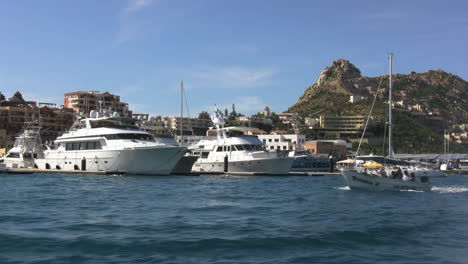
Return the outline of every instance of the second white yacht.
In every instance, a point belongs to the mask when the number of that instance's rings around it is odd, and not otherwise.
[[[287,175],[295,159],[288,157],[281,157],[275,152],[266,151],[262,142],[258,138],[249,136],[237,137],[228,137],[226,132],[229,128],[224,128],[225,118],[221,111],[216,109],[211,118],[217,130],[217,140],[202,140],[189,148],[191,153],[200,156],[192,168],[193,172],[225,173],[238,174],[269,175]]]

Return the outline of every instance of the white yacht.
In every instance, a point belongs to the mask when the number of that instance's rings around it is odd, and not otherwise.
[[[170,134],[169,130],[162,131],[160,127],[143,126],[144,125],[139,127],[149,133],[155,138],[155,140],[163,143],[167,145],[182,146],[182,144],[179,144],[175,138]],[[179,161],[176,165],[171,174],[178,175],[190,175],[191,173],[192,167],[198,158],[197,156],[190,155],[190,153],[186,153]]]
[[[37,122],[26,122],[23,132],[16,137],[14,145],[6,154],[3,158],[0,159],[0,163],[7,168],[33,168],[35,165],[35,160],[44,157],[40,135],[40,124]]]
[[[40,169],[70,171],[91,171],[120,172],[128,174],[165,175],[169,175],[188,148],[164,144],[154,139],[152,135],[138,128],[132,119],[121,118],[118,113],[109,114],[91,111],[90,118],[78,119],[70,130],[57,138],[52,146],[43,151],[43,158],[35,159],[35,167]]]
[[[211,118],[217,130],[217,140],[201,140],[197,143],[189,148],[191,153],[200,156],[192,168],[193,172],[225,173],[238,174],[269,175],[287,175],[294,161],[292,157],[281,157],[275,152],[270,152],[264,149],[264,144],[256,137],[249,136],[229,137],[227,135],[228,128],[224,128],[225,118],[221,111],[216,109]]]

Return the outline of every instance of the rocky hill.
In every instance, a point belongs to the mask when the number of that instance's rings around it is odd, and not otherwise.
[[[289,112],[298,112],[303,118],[321,110],[320,115],[367,115],[372,99],[380,84],[380,90],[376,107],[373,113],[374,118],[378,121],[385,122],[388,96],[388,75],[377,77],[363,77],[359,69],[347,60],[339,59],[320,73],[316,83],[306,89],[303,95],[299,98],[298,102],[288,109]],[[417,116],[431,116],[444,120],[444,127],[439,127],[439,132],[446,128],[452,128],[459,124],[468,123],[468,83],[456,75],[439,70],[431,70],[425,73],[393,74],[393,100],[398,118],[395,122],[401,121],[400,126],[411,126],[419,122],[424,127],[420,120],[413,120]],[[349,103],[350,95],[361,96],[365,99],[358,103]],[[406,113],[404,119],[400,113]],[[432,127],[433,132],[438,133]]]

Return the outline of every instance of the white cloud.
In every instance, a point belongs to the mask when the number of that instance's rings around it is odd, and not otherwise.
[[[237,113],[238,112],[258,112],[263,111],[263,110],[266,105],[262,100],[262,99],[256,96],[247,96],[243,97],[239,97],[235,99],[236,103],[235,104]]]
[[[366,19],[367,19],[375,21],[392,21],[397,20],[408,17],[407,13],[400,10],[398,12],[392,11],[385,11],[377,12],[367,13],[362,16]]]
[[[130,40],[135,38],[135,37],[138,33],[140,30],[140,28],[134,24],[127,22],[122,22],[118,31],[117,36],[117,41],[118,43],[122,43]]]
[[[130,110],[133,111],[134,114],[150,114],[150,116],[153,116],[157,114],[153,112],[154,110],[154,106],[147,104],[131,102],[128,102]]]
[[[144,91],[144,88],[140,86],[135,85],[131,85],[131,86],[126,87],[117,91],[116,94],[120,95],[121,97],[123,96],[127,96],[131,95]]]
[[[236,112],[244,114],[249,114],[256,113],[262,111],[266,105],[260,97],[256,96],[240,96],[242,97],[237,97],[232,100],[232,102],[223,102],[220,104],[216,104],[217,108],[222,110],[227,109],[231,112],[233,103],[235,106]],[[215,106],[213,105],[211,106],[204,106],[202,110],[211,113]]]
[[[136,14],[154,4],[160,0],[130,0],[125,8],[123,8],[123,11],[120,17],[119,27],[117,31],[116,39],[117,43],[122,43],[134,39],[139,35],[150,27],[154,28],[151,19],[142,19]]]
[[[154,0],[130,0],[128,3],[127,7],[124,10],[125,13],[134,13],[144,9],[144,8],[148,7],[156,1]]]
[[[275,73],[277,72],[276,69],[271,68],[267,68],[253,69],[242,67],[209,67],[204,70],[200,71],[192,72],[192,78],[208,83],[206,84],[212,87],[223,88],[248,88],[264,86],[270,84]]]
[[[220,45],[216,43],[215,44],[209,47],[208,47],[210,51],[213,55],[220,56],[255,56],[261,51],[260,48],[255,45],[242,43],[236,44],[224,44]]]

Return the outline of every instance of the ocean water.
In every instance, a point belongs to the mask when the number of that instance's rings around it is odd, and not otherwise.
[[[0,263],[348,263],[468,263],[468,175],[452,175],[446,178],[432,179],[435,186],[433,192],[372,192],[348,190],[341,177],[260,177],[207,176],[169,176],[165,177],[40,174],[22,175],[0,175]]]

